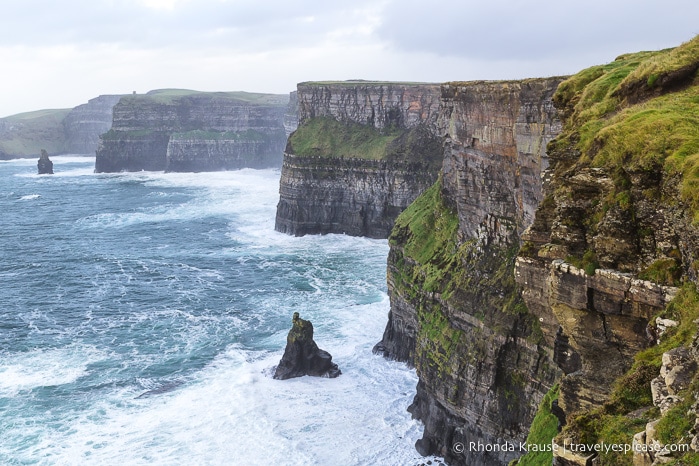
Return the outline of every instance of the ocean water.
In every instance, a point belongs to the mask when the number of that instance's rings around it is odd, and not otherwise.
[[[93,174],[94,158],[64,156],[53,158],[55,176],[36,176],[36,159],[0,162],[0,426],[0,464],[7,465],[410,465],[424,462],[413,448],[423,429],[405,410],[413,398],[417,380],[413,370],[370,353],[373,344],[380,340],[389,307],[385,286],[386,241],[333,235],[296,238],[273,232],[280,171],[258,170],[192,174],[133,173],[125,174]],[[271,379],[270,370],[281,358],[293,311],[314,322],[316,343],[331,353],[343,372],[338,379],[302,378],[280,381]]]

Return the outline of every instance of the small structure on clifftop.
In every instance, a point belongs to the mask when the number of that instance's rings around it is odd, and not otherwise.
[[[53,174],[53,162],[49,158],[47,151],[41,148],[41,153],[40,157],[38,161],[38,174]]]
[[[298,312],[294,312],[292,320],[293,325],[287,337],[287,343],[284,354],[274,373],[274,379],[282,380],[306,375],[333,378],[339,376],[341,372],[337,365],[332,362],[332,356],[326,351],[319,349],[313,338],[313,326],[311,322],[300,318]]]

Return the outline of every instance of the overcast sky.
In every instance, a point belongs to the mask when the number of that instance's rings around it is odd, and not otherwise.
[[[699,34],[699,0],[583,0],[422,0],[148,0],[3,0],[0,12],[0,116],[44,108],[72,108],[100,94],[141,92],[161,88],[183,88],[210,91],[246,91],[288,93],[301,81],[358,79],[437,82],[480,79],[506,79],[571,74],[589,66],[609,62],[622,53],[676,46]]]

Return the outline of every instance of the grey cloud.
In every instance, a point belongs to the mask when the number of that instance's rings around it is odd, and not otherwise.
[[[146,8],[134,1],[73,0],[60,2],[46,2],[42,0],[25,0],[10,6],[6,6],[0,19],[0,45],[121,44],[135,48],[175,46],[188,47],[227,47],[249,51],[257,51],[272,48],[281,48],[294,44],[314,44],[335,28],[342,27],[351,16],[349,9],[370,5],[370,1],[357,1],[345,6],[331,2],[319,2],[315,0],[292,2],[278,0],[265,2],[249,0],[231,2],[209,1],[186,2],[171,11]],[[316,17],[317,21],[309,22],[304,19],[311,16]]]
[[[644,2],[636,0],[590,0],[586,2],[573,2],[562,0],[478,0],[434,0],[428,3],[416,0],[394,0],[387,8],[378,35],[396,49],[408,52],[422,52],[480,60],[537,60],[561,57],[570,54],[589,53],[598,50],[636,51],[636,47],[658,48],[656,35],[671,41],[665,46],[676,45],[691,38],[699,32],[699,3],[693,0],[668,0],[661,2]]]

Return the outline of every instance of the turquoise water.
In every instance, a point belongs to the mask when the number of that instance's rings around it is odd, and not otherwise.
[[[96,464],[387,465],[419,464],[422,460],[412,447],[422,430],[406,411],[418,382],[413,370],[371,354],[372,345],[381,339],[389,306],[385,288],[386,241],[333,235],[295,238],[272,231],[280,181],[278,169],[191,174],[134,173],[126,174],[93,174],[94,158],[53,157],[55,176],[36,176],[36,160],[0,162],[0,209],[2,221],[0,268],[0,464]],[[317,344],[330,352],[344,373],[337,379],[302,378],[284,381],[272,380],[270,370],[281,358],[293,311],[314,323]]]

